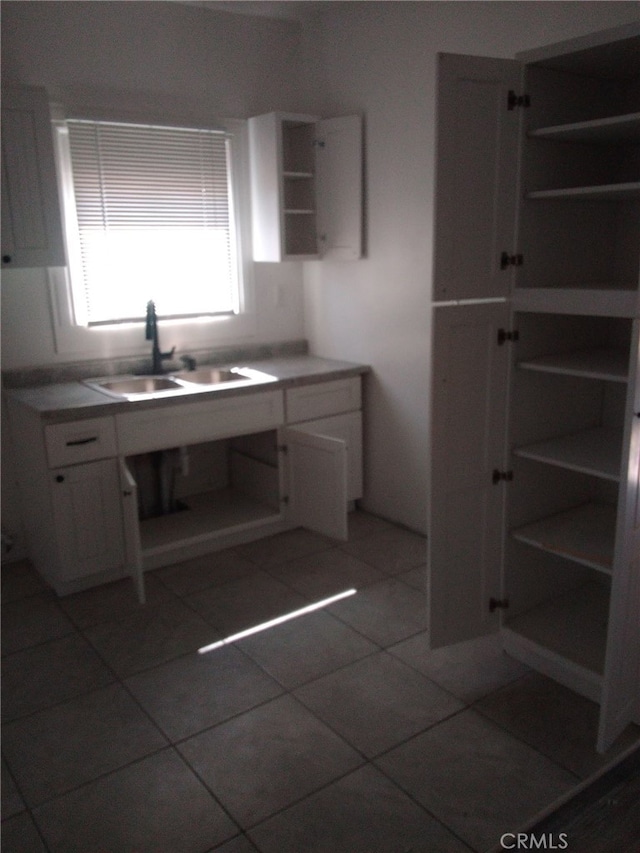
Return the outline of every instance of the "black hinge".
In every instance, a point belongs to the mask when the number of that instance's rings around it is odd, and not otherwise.
[[[504,270],[511,266],[523,266],[523,254],[510,254],[506,251],[502,251],[500,258],[500,269]]]
[[[527,108],[530,107],[530,97],[528,94],[518,95],[513,90],[509,90],[507,101],[508,110],[513,110],[519,107]]]
[[[277,451],[286,455],[288,452],[288,447],[285,443],[281,445],[277,445]]]
[[[502,481],[509,482],[513,481],[513,470],[503,471],[499,471],[498,469],[494,469],[492,473],[492,483],[495,485]]]
[[[508,331],[508,330],[500,328],[497,333],[497,342],[499,346],[504,345],[507,341],[512,342],[517,342],[519,339],[519,331],[517,330]]]
[[[490,612],[494,612],[497,609],[507,609],[509,606],[509,599],[497,599],[492,597],[489,601],[489,608]]]
[[[282,504],[287,505],[289,504],[289,497],[285,495],[280,498]]]

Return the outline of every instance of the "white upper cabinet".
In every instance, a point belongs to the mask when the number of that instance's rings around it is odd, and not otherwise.
[[[515,61],[441,54],[438,58],[438,106],[435,232],[434,299],[440,301],[507,296],[512,286],[514,269],[518,253],[515,245],[518,165],[518,140],[521,112],[513,102],[521,93],[522,65]]]
[[[65,256],[53,148],[52,132],[47,93],[43,88],[8,87],[3,89],[2,108],[2,267],[29,267],[58,266],[65,264]]]
[[[252,210],[253,252],[254,260],[272,262],[310,258],[328,258],[336,260],[354,260],[362,257],[362,124],[360,116],[348,116],[334,119],[320,120],[308,115],[271,113],[249,119]]]

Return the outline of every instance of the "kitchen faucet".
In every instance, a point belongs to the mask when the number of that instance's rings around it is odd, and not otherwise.
[[[159,345],[158,326],[155,304],[153,300],[149,300],[147,304],[146,313],[146,325],[145,338],[152,341],[152,374],[163,374],[162,361],[167,360],[172,358],[175,352],[175,346],[168,352],[162,352]]]

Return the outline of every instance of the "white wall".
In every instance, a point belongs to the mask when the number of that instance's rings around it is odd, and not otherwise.
[[[305,109],[327,116],[361,111],[366,119],[366,202],[367,258],[359,263],[317,263],[305,265],[305,314],[307,333],[312,349],[322,355],[367,362],[375,368],[368,384],[366,412],[366,504],[371,510],[421,531],[426,531],[428,396],[433,209],[436,54],[442,51],[513,58],[516,52],[637,20],[640,15],[638,3],[594,2],[328,2],[306,32],[303,54],[307,59],[308,101]]]
[[[294,22],[248,17],[175,3],[153,2],[2,2],[2,81],[46,86],[52,99],[66,104],[136,112],[140,110],[203,117],[243,118],[276,109],[299,110],[300,26]],[[2,365],[4,370],[79,360],[79,356],[59,354],[55,350],[45,271],[41,269],[2,271]],[[301,264],[255,265],[257,329],[247,343],[267,343],[299,339],[304,337]],[[147,344],[141,339],[140,352],[146,352]]]
[[[214,117],[242,118],[276,109],[298,111],[300,25],[290,22],[247,17],[174,3],[156,2],[2,2],[2,81],[46,86],[53,99],[84,106]],[[55,352],[45,269],[2,271],[2,369],[48,366],[74,358]],[[300,339],[304,336],[301,264],[272,265],[256,264],[255,269],[257,324],[254,336],[245,343],[258,344]],[[15,546],[8,558],[20,559],[25,552],[14,474],[12,446],[3,413],[2,448],[2,526],[14,538]],[[148,352],[148,345],[141,337],[140,352]]]
[[[102,106],[147,104],[152,107],[242,117],[276,109],[332,115],[356,111],[365,115],[367,259],[350,264],[314,263],[305,264],[305,329],[314,350],[321,355],[367,362],[373,366],[366,411],[366,504],[374,511],[421,531],[426,530],[428,395],[436,52],[441,51],[512,57],[517,51],[637,19],[638,3],[596,2],[326,2],[313,22],[302,29],[296,24],[161,2],[4,2],[2,6],[2,80],[46,85],[55,94]],[[56,363],[43,270],[4,273],[2,278],[3,368]],[[259,316],[256,343],[302,337],[301,265],[257,265]]]

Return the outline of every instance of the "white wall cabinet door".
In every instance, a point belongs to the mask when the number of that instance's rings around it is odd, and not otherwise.
[[[318,225],[318,242],[320,258],[333,260],[356,260],[362,256],[362,212],[363,208],[362,189],[362,137],[360,116],[346,116],[338,118],[322,120],[316,124],[316,165]]]
[[[434,301],[441,301],[508,296],[513,282],[513,272],[518,254],[515,244],[518,166],[518,139],[521,109],[509,108],[509,92],[520,93],[522,66],[516,61],[440,54],[438,72],[438,108],[435,230]]]
[[[65,264],[65,258],[53,147],[52,131],[47,94],[43,88],[11,87],[3,90],[2,109],[2,266],[7,268],[57,266]]]
[[[123,530],[119,480],[116,459],[109,459],[53,470],[48,474],[51,482],[50,491],[57,539],[60,568],[60,581],[64,583],[79,578],[117,568],[124,564]]]
[[[347,460],[347,447],[345,441],[316,433],[309,433],[300,428],[288,427],[283,430],[283,439],[287,448],[286,475],[289,520],[295,524],[340,540],[348,540],[347,506],[348,471]]]
[[[434,309],[433,343],[430,519],[428,543],[428,566],[431,646],[434,648],[498,630],[498,615],[490,600],[500,600],[505,478],[504,465],[509,344],[499,344],[499,330],[506,327],[509,317],[508,307],[504,302],[486,305],[443,307]]]

